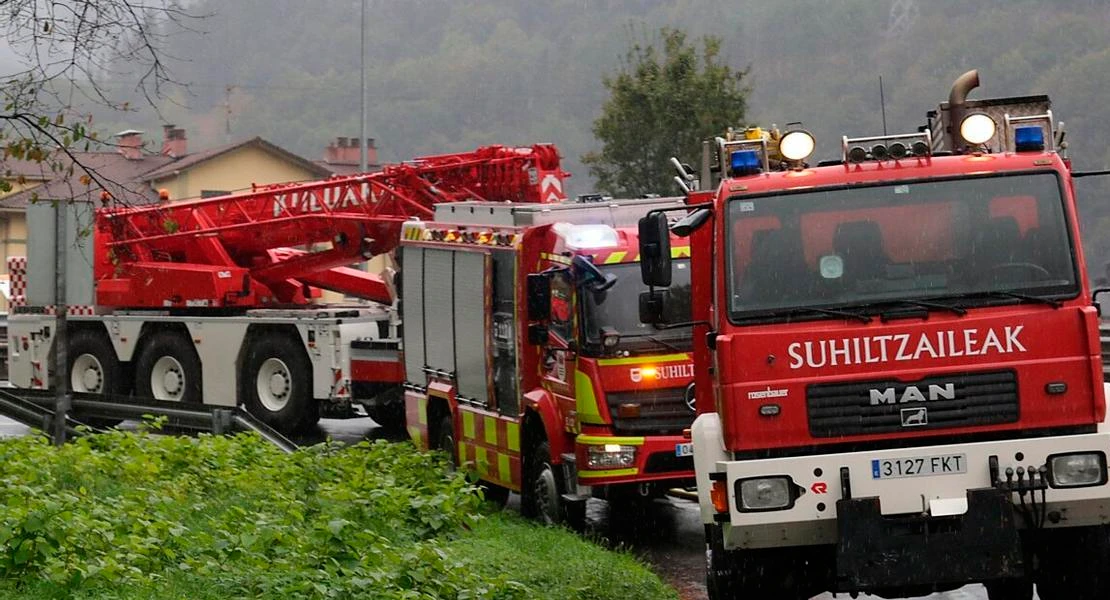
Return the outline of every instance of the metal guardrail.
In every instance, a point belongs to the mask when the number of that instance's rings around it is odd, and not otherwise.
[[[166,417],[168,424],[175,427],[221,434],[237,431],[252,431],[287,453],[297,449],[297,444],[240,408],[183,405],[179,403],[92,394],[72,394],[72,411],[82,419],[141,419],[150,415]],[[31,427],[49,433],[54,418],[55,394],[49,390],[14,389],[0,390],[0,414]],[[84,432],[76,428],[86,423],[78,419],[67,418],[66,436],[80,435]],[[85,425],[93,433],[102,429]]]

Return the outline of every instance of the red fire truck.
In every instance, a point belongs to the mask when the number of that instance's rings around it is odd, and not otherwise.
[[[639,278],[636,222],[652,209],[683,207],[683,198],[618,200],[596,197],[556,204],[518,205],[467,202],[437,205],[434,220],[405,222],[401,247],[406,419],[410,435],[419,447],[443,449],[481,478],[491,499],[503,502],[510,490],[521,492],[523,513],[548,522],[581,519],[587,498],[599,495],[618,502],[634,502],[693,480],[692,447],[682,434],[693,422],[691,340],[688,326],[659,331],[640,322],[633,307],[644,287]],[[673,247],[675,280],[668,297],[672,320],[689,320],[688,248]]]
[[[72,392],[221,406],[245,405],[253,414],[285,433],[315,423],[321,415],[352,416],[352,403],[364,404],[372,417],[384,425],[402,427],[401,364],[392,282],[348,266],[395,249],[405,219],[432,216],[432,204],[474,200],[538,203],[565,200],[558,150],[550,144],[521,148],[491,146],[464,153],[423,157],[376,172],[307,183],[270,185],[243,194],[134,207],[63,205],[70,213],[66,260],[68,380]],[[52,349],[58,336],[54,313],[56,268],[53,205],[44,203],[29,207],[29,257],[10,261],[15,295],[9,325],[10,381],[18,388],[46,389],[56,368]],[[313,303],[323,289],[339,292],[360,301],[334,307]],[[77,233],[91,226],[91,236]]]
[[[707,539],[709,598],[807,598],[824,590],[913,596],[983,581],[991,600],[1032,598],[1034,583],[1042,600],[1110,598],[1110,493],[1106,455],[1110,447],[1098,332],[1099,312],[1088,287],[1073,186],[1073,173],[1046,96],[969,101],[979,76],[971,71],[961,77],[925,127],[911,134],[842,139],[842,158],[808,166],[815,140],[800,129],[777,138],[718,138],[705,153],[713,159],[701,178],[720,177],[719,187],[693,196],[694,210],[679,212],[670,232],[690,236],[698,417],[692,429],[699,502]],[[660,210],[644,218],[640,238],[644,283],[664,287],[669,283],[668,220],[677,214]],[[641,303],[641,320],[660,323],[669,299],[648,291]]]

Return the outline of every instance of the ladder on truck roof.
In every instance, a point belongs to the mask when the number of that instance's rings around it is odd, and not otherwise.
[[[435,222],[465,225],[476,224],[480,225],[524,227],[562,222],[572,224],[601,224],[617,227],[635,226],[639,219],[654,209],[680,207],[686,204],[685,197],[667,197],[661,198],[617,199],[606,198],[596,201],[568,201],[552,204],[532,205],[520,204],[516,205],[491,202],[461,202],[435,205]]]
[[[344,266],[393,250],[399,242],[402,223],[411,217],[432,218],[434,204],[477,200],[522,203],[549,203],[564,200],[562,181],[568,175],[560,169],[558,150],[548,143],[524,148],[489,146],[471,152],[423,157],[402,164],[388,165],[380,171],[307,183],[262,186],[243,194],[147,206],[97,210],[94,238],[97,305],[120,308],[255,307],[309,303],[309,285],[387,304],[393,302],[388,286],[374,275]]]

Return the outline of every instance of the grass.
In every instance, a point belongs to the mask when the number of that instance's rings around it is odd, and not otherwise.
[[[368,442],[349,447],[323,444],[285,456],[254,435],[192,438],[117,432],[82,438],[57,450],[37,436],[0,441],[0,598],[172,599],[281,598],[489,599],[677,598],[676,594],[630,555],[609,552],[563,530],[538,527],[510,513],[482,514],[476,490],[460,475],[446,473],[442,457],[419,453],[407,443]]]

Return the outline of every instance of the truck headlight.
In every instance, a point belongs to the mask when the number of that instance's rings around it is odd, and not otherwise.
[[[606,444],[602,446],[588,446],[587,451],[587,468],[593,469],[614,468],[625,468],[633,466],[635,459],[635,446],[614,444]]]
[[[1084,452],[1053,455],[1048,458],[1049,469],[1048,476],[1050,485],[1054,488],[1070,488],[1096,486],[1107,483],[1107,468],[1106,457],[1103,452]]]
[[[738,509],[742,512],[749,511],[764,511],[788,509],[792,507],[795,499],[793,491],[794,487],[790,478],[785,476],[753,478],[738,481],[736,485],[739,490],[739,505]]]

